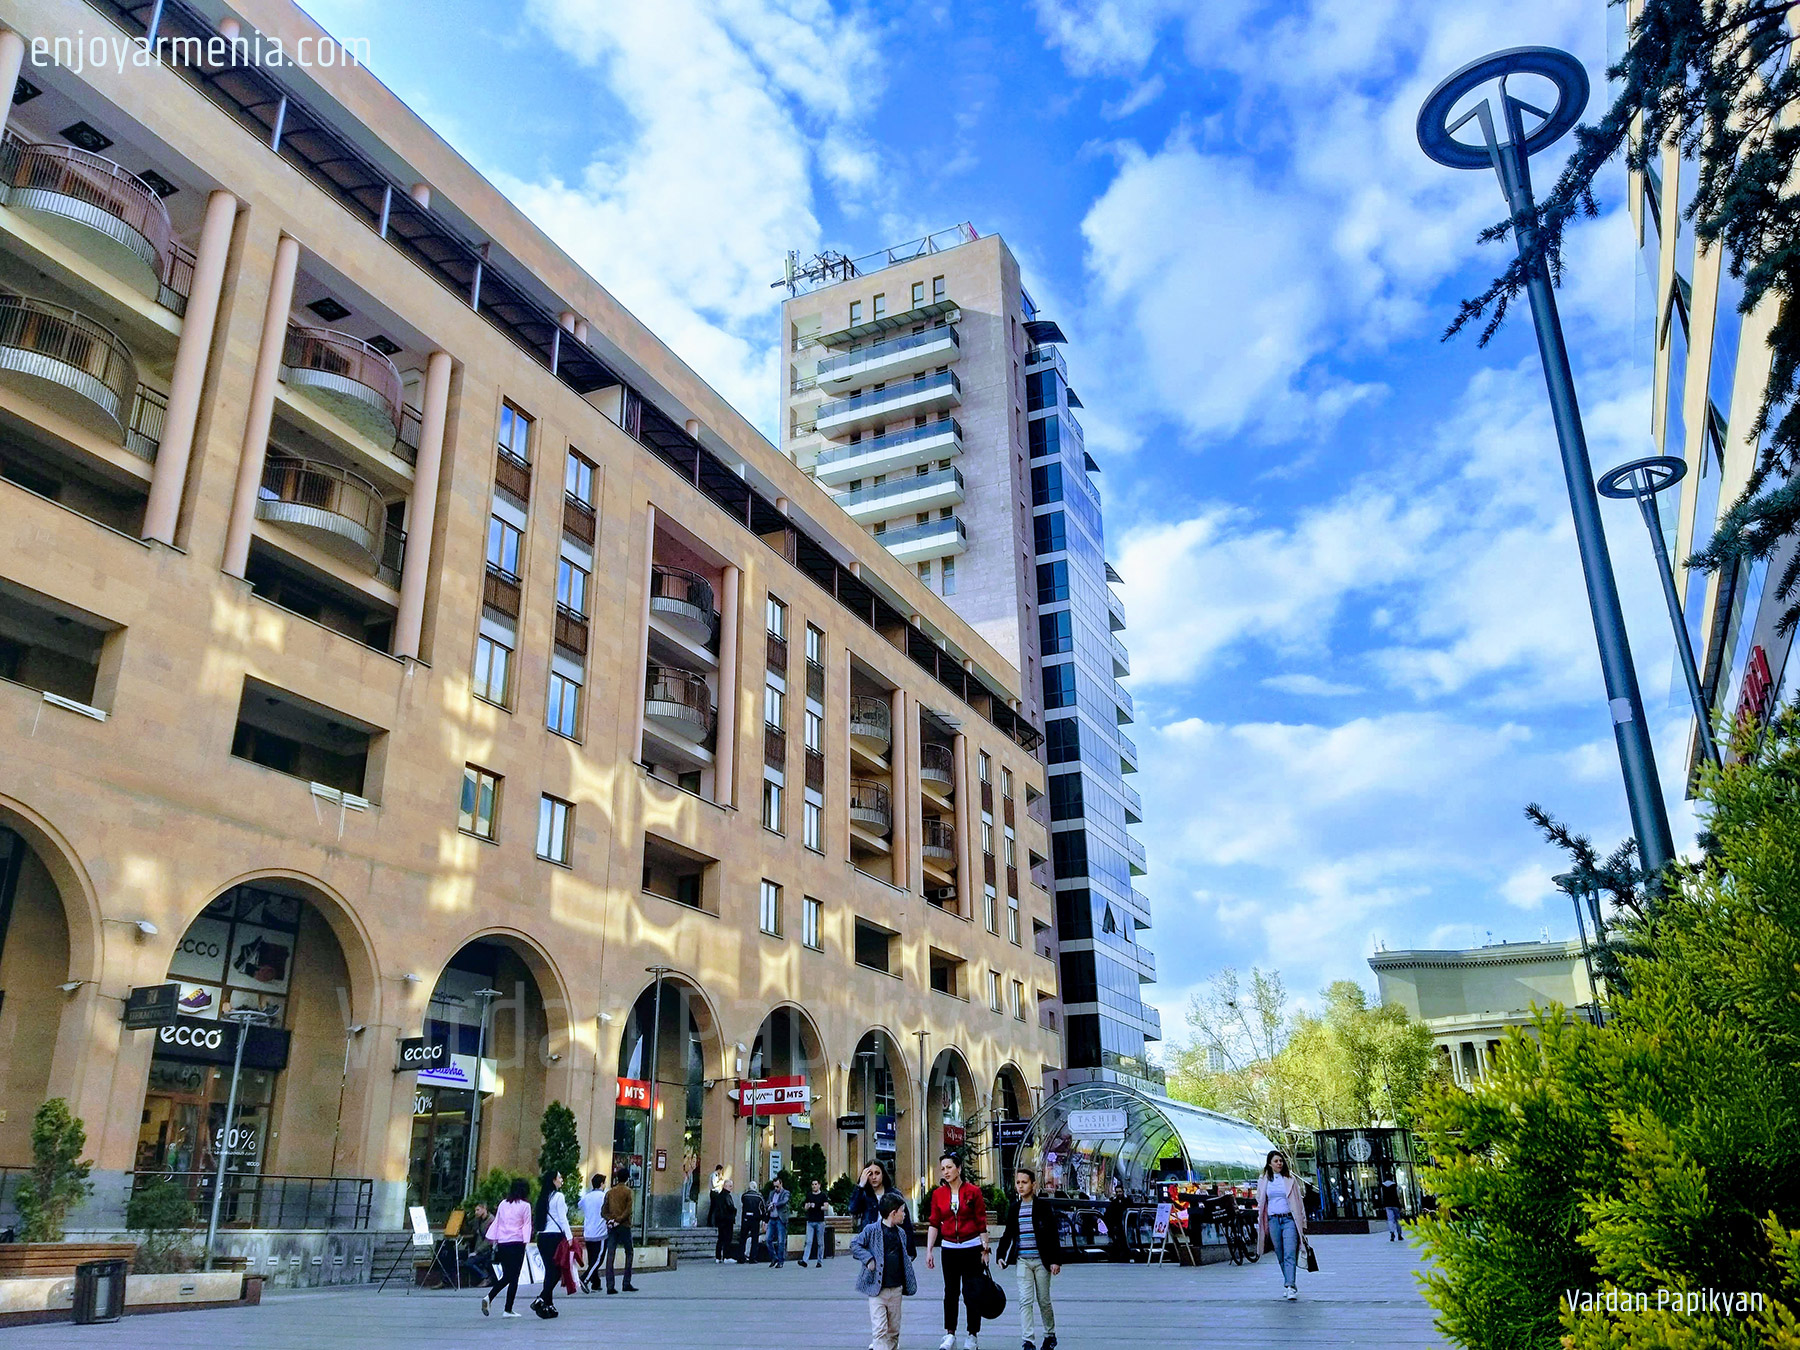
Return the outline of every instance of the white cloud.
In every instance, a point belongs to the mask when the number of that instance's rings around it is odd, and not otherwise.
[[[1364,692],[1363,686],[1330,681],[1309,673],[1291,673],[1266,678],[1260,682],[1265,687],[1299,696],[1331,698],[1346,697]]]

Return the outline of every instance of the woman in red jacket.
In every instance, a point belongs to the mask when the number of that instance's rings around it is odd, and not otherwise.
[[[981,1318],[977,1301],[978,1286],[989,1257],[986,1204],[979,1187],[964,1181],[959,1162],[953,1153],[944,1153],[940,1160],[941,1184],[931,1193],[928,1212],[927,1267],[935,1268],[935,1248],[944,1247],[944,1316],[946,1332],[938,1350],[955,1350],[958,1297],[966,1304],[967,1328],[964,1350],[978,1350],[978,1335]]]

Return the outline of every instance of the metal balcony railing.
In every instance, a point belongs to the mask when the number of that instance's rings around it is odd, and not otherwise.
[[[702,740],[714,730],[716,712],[710,689],[701,676],[673,667],[652,664],[648,667],[645,700],[646,712],[667,722],[688,723],[694,740]]]
[[[959,443],[962,438],[962,428],[955,418],[941,418],[926,425],[893,432],[821,451],[815,462],[818,468],[852,459],[859,456],[879,454],[919,440],[942,437],[947,431]]]
[[[378,570],[386,531],[385,508],[379,490],[369,481],[345,469],[324,462],[271,456],[265,464],[257,513],[260,518],[287,525],[348,545],[372,574]]]
[[[884,748],[891,745],[891,707],[887,701],[879,697],[858,695],[851,698],[849,734],[854,737],[879,743]]]
[[[884,835],[892,830],[892,817],[889,790],[885,784],[865,779],[853,779],[850,784],[849,812],[851,820],[872,833]]]
[[[718,624],[714,588],[709,580],[689,570],[655,563],[651,571],[650,610],[672,622],[687,635],[704,644],[710,643],[717,632]]]
[[[955,781],[954,756],[951,747],[933,742],[923,742],[920,748],[920,776],[922,781],[947,789],[953,787]]]
[[[129,348],[113,332],[77,311],[24,295],[0,293],[0,369],[9,370],[62,386],[78,394],[100,411],[121,442],[126,435],[131,400],[137,386],[135,362]]]
[[[952,533],[960,540],[966,543],[967,530],[963,520],[954,517],[887,530],[871,537],[890,550],[920,541]]]
[[[0,152],[0,177],[8,204],[19,209],[40,211],[84,224],[117,243],[140,259],[158,284],[170,281],[177,255],[172,224],[162,198],[142,180],[109,158],[72,146],[29,143],[9,136]]]
[[[922,824],[921,846],[924,857],[937,862],[949,863],[954,861],[956,846],[954,826],[937,818],[925,818]]]
[[[289,324],[282,362],[302,383],[373,408],[391,429],[391,440],[398,442],[402,432],[404,387],[401,375],[390,358],[366,341],[336,330]]]
[[[825,421],[832,417],[940,390],[948,390],[961,397],[960,381],[954,371],[942,371],[887,385],[883,388],[823,403],[816,414],[816,421]]]
[[[836,502],[847,511],[861,505],[899,496],[929,491],[952,483],[959,491],[965,487],[963,475],[953,466],[923,474],[910,474],[894,477],[881,484],[860,489],[837,497]]]
[[[167,414],[167,397],[158,391],[140,383],[135,393],[131,418],[127,431],[125,446],[127,450],[143,459],[154,462],[158,452]]]
[[[822,380],[837,372],[859,364],[879,360],[911,350],[941,342],[947,337],[955,345],[960,347],[960,338],[954,326],[947,326],[936,328],[928,328],[924,332],[891,339],[823,360],[817,366],[817,378]]]
[[[274,1175],[250,1172],[227,1172],[220,1200],[221,1226],[265,1230],[366,1229],[370,1226],[374,1182],[371,1178]],[[210,1213],[215,1176],[212,1171],[171,1173],[148,1170],[132,1172],[132,1194],[157,1180],[172,1181],[186,1193],[193,1207],[189,1227],[204,1228]]]

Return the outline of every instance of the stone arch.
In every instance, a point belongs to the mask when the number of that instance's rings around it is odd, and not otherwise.
[[[975,1080],[966,1057],[958,1047],[951,1045],[940,1050],[934,1060],[927,1080],[925,1128],[926,1165],[934,1172],[940,1153],[960,1145],[953,1144],[954,1135],[947,1136],[946,1129],[965,1131],[962,1147],[974,1143],[969,1136],[979,1128],[981,1104],[977,1097]]]
[[[809,1085],[822,1113],[828,1096],[829,1068],[823,1037],[813,1016],[797,1001],[785,1000],[774,1005],[762,1021],[750,1044],[747,1078],[751,1080],[802,1078]],[[783,1169],[794,1170],[794,1150],[799,1146],[825,1145],[830,1130],[809,1111],[803,1114],[782,1110],[745,1118],[746,1163],[759,1185],[766,1183],[775,1151],[779,1150]]]
[[[1005,1188],[1010,1186],[1010,1173],[1018,1159],[1018,1146],[1010,1144],[1001,1144],[995,1136],[995,1125],[999,1122],[1029,1120],[1033,1113],[1033,1104],[1028,1081],[1016,1063],[1010,1060],[1003,1063],[996,1072],[989,1097],[987,1150],[994,1179]]]
[[[727,1074],[728,1065],[718,1011],[701,983],[692,974],[672,969],[646,982],[632,1001],[618,1035],[612,1137],[608,1171],[628,1168],[639,1197],[640,1219],[650,1227],[671,1229],[705,1221],[700,1199],[713,1164],[729,1161]],[[665,1165],[656,1167],[659,1151]]]
[[[857,1150],[850,1171],[856,1176],[862,1163],[876,1157],[887,1165],[896,1184],[907,1190],[920,1175],[916,1125],[917,1089],[905,1046],[889,1027],[877,1024],[866,1028],[859,1037],[850,1059],[845,1088],[845,1109],[848,1114],[863,1114],[866,1124],[853,1146]],[[892,1151],[886,1151],[878,1116],[892,1107]]]

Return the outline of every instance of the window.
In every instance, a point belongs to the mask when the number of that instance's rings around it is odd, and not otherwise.
[[[805,847],[816,852],[822,852],[822,803],[809,795],[804,802],[803,823],[803,842]]]
[[[1083,796],[1081,775],[1077,772],[1052,776],[1049,781],[1049,793],[1051,804],[1051,818],[1055,821],[1078,819],[1083,815]]]
[[[533,418],[509,402],[503,402],[498,431],[498,450],[524,463],[530,463],[530,436]]]
[[[1067,560],[1058,560],[1037,565],[1038,604],[1045,605],[1066,601],[1070,598]]]
[[[771,729],[780,730],[784,729],[784,706],[785,696],[783,691],[772,685],[765,685],[765,722]]]
[[[988,974],[989,992],[989,999],[991,1010],[997,1012],[1003,1011],[1002,996],[1002,976],[997,972],[991,970]]]
[[[1034,466],[1031,472],[1032,481],[1033,505],[1040,506],[1054,503],[1063,500],[1062,465],[1057,462]]]
[[[565,481],[565,490],[568,497],[585,506],[592,507],[594,500],[593,490],[595,471],[595,465],[573,449],[568,453]]]
[[[893,934],[857,917],[854,923],[853,952],[855,962],[859,965],[886,973],[890,971],[891,946]]]
[[[1003,829],[1004,857],[1004,865],[1009,868],[1017,868],[1016,845],[1016,836],[1014,828],[1006,825]]]
[[[582,685],[579,681],[559,671],[553,671],[550,676],[546,724],[548,729],[570,739],[578,739],[580,723],[579,714]]]
[[[588,586],[589,574],[566,557],[559,560],[557,591],[557,604],[585,618],[587,611],[586,601]]]
[[[1039,618],[1041,655],[1048,656],[1072,652],[1072,615],[1067,609],[1052,613],[1040,614]]]
[[[943,561],[942,572],[942,594],[948,596],[956,594],[957,585],[954,559],[947,558]]]
[[[773,636],[785,640],[787,634],[786,623],[786,605],[771,594],[767,597],[766,612],[767,631]]]
[[[496,838],[497,806],[502,778],[474,765],[465,765],[460,809],[459,828],[463,831],[491,841]]]
[[[878,320],[886,315],[886,303],[885,294],[879,293],[873,297],[873,317]]]
[[[781,934],[781,911],[782,889],[780,885],[764,879],[761,884],[759,925],[762,932],[778,938]]]
[[[999,929],[998,912],[998,900],[996,888],[992,885],[986,885],[984,889],[984,925],[990,933],[998,934]]]
[[[1058,708],[1075,706],[1076,698],[1076,678],[1073,662],[1044,667],[1043,678],[1044,703],[1046,708]]]
[[[852,301],[849,306],[849,323],[856,326],[862,322],[863,310],[862,301]]]
[[[763,824],[765,828],[776,833],[782,833],[783,813],[783,788],[781,784],[766,778],[763,784]]]
[[[991,757],[987,752],[981,751],[978,760],[979,780],[984,783],[991,781]]]
[[[983,811],[980,823],[982,851],[990,855],[994,853],[994,828],[992,815]]]
[[[1067,548],[1064,512],[1059,511],[1034,517],[1035,552],[1041,554],[1063,551]]]
[[[911,289],[911,303],[914,308],[924,305],[925,287],[924,282],[914,282]]]
[[[803,898],[803,920],[802,939],[803,945],[812,950],[822,950],[822,920],[823,902],[813,897],[808,896]]]
[[[932,279],[932,295],[934,301],[941,301],[946,298],[946,280],[944,276],[937,276]]]
[[[1020,917],[1020,906],[1018,897],[1009,895],[1007,905],[1008,940],[1015,946],[1022,945]]]
[[[473,673],[473,692],[479,698],[504,707],[508,706],[510,691],[510,676],[512,665],[512,650],[493,638],[483,634],[478,637]]]
[[[806,625],[805,642],[805,659],[809,664],[824,666],[823,651],[824,632],[810,623]]]
[[[1045,729],[1047,762],[1052,764],[1076,761],[1080,755],[1077,724],[1074,718],[1064,718],[1048,722]]]
[[[932,576],[932,563],[928,560],[917,563],[917,574],[922,583],[929,588]]]
[[[520,553],[522,538],[520,530],[496,514],[491,517],[488,539],[486,561],[489,568],[497,571],[514,580],[519,577]]]
[[[809,706],[804,713],[804,736],[806,749],[818,753],[822,753],[822,737],[823,715]]]
[[[1088,876],[1088,865],[1085,830],[1073,830],[1055,833],[1052,838],[1054,865],[1058,879]]]
[[[1002,767],[1000,776],[1001,786],[1001,794],[1003,798],[1010,798],[1014,795],[1013,790],[1013,778],[1012,771],[1008,768]]]
[[[574,807],[569,803],[546,794],[541,797],[538,826],[537,853],[540,859],[567,866],[570,860],[570,839]]]
[[[1010,1001],[1010,1009],[1015,1018],[1022,1021],[1025,1019],[1025,1008],[1024,989],[1021,981],[1013,980],[1011,984]]]

